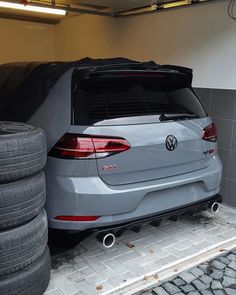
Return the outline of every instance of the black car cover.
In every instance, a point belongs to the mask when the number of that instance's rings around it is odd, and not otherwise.
[[[62,75],[70,69],[75,68],[92,68],[101,66],[134,63],[176,70],[186,74],[186,75],[191,85],[192,77],[192,70],[190,69],[176,66],[168,66],[170,65],[161,66],[153,62],[141,63],[141,62],[119,57],[118,58],[102,59],[97,59],[85,58],[77,61],[65,62],[45,62],[11,63],[0,65],[0,120],[27,122],[34,113],[40,106],[47,97],[51,88],[53,87]]]
[[[50,90],[65,72],[72,68],[79,67],[90,67],[114,64],[135,63],[135,61],[123,58],[97,59],[85,58],[77,61],[67,62],[42,62],[20,63],[11,63],[0,65],[0,120],[15,121],[26,122],[33,114],[43,102],[46,98]]]

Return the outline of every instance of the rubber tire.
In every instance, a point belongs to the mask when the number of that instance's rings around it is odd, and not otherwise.
[[[16,272],[26,267],[36,260],[42,255],[46,248],[47,244],[48,237],[47,218],[44,208],[35,218],[28,223],[22,226],[15,228],[11,230],[0,232],[0,282],[2,276]]]
[[[4,122],[0,121],[0,183],[6,183],[34,175],[38,172],[44,167],[46,163],[47,151],[46,142],[46,138],[45,134],[43,130],[27,124],[14,122]]]
[[[42,295],[45,291],[47,289],[50,279],[51,264],[50,255],[48,247],[47,247],[43,254],[34,262],[30,265],[22,270],[7,276],[0,278],[0,294],[3,295]]]
[[[11,228],[24,223],[34,218],[43,208],[45,203],[46,197],[45,177],[43,171],[34,176],[21,180],[6,184],[0,185],[0,230]]]

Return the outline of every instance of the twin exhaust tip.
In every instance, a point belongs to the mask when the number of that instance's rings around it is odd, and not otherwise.
[[[219,203],[215,202],[213,204],[212,202],[209,206],[209,211],[212,213],[218,213],[219,209],[220,208]]]
[[[97,235],[97,239],[101,242],[104,248],[108,249],[113,247],[115,243],[116,239],[114,234],[110,232],[104,232],[106,233],[101,233]],[[208,210],[212,213],[216,214],[219,211],[220,205],[218,202],[213,202],[215,203],[210,203],[209,206]]]

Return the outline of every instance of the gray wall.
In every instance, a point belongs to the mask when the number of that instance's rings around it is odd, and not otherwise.
[[[217,126],[218,134],[218,151],[223,164],[223,173],[222,190],[221,192],[224,198],[224,202],[230,204],[228,205],[236,206],[236,135],[236,90],[213,89],[201,88],[194,88],[202,100],[205,107],[207,111],[210,115]]]

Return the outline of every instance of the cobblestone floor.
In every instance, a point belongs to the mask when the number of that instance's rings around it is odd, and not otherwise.
[[[211,261],[206,262],[179,274],[176,276],[154,288],[150,291],[142,291],[139,295],[203,295],[236,295],[236,250],[231,252],[223,255]]]

